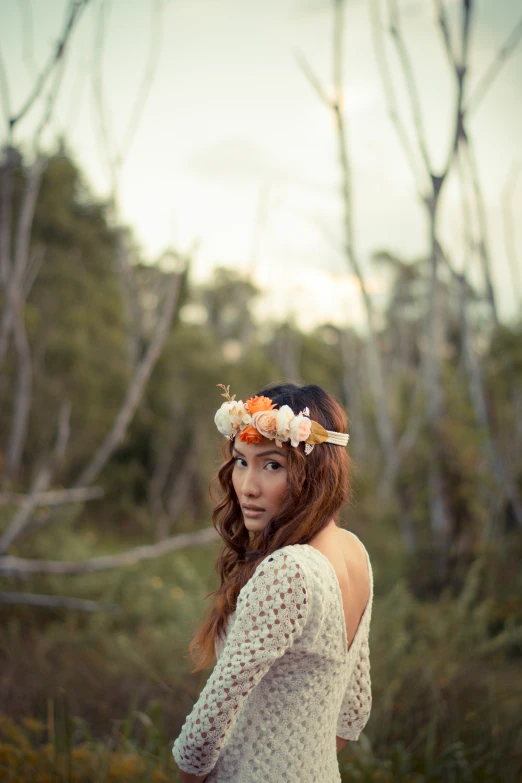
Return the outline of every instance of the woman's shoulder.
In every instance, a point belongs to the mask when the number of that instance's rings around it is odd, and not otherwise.
[[[298,550],[302,549],[294,545],[285,545],[267,555],[256,567],[250,581],[255,578],[258,579],[262,577],[281,576],[288,578],[292,576],[296,576],[301,573],[304,559],[302,553]]]
[[[248,596],[257,591],[266,592],[272,592],[275,588],[286,589],[293,583],[299,584],[303,592],[307,592],[307,583],[305,558],[296,545],[286,545],[269,554],[259,562],[251,576],[240,591],[238,599]]]

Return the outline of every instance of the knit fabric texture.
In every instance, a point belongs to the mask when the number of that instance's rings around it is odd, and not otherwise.
[[[173,746],[172,752],[180,769],[198,775],[209,773],[206,783],[335,783],[341,780],[337,758],[336,736],[356,741],[368,720],[372,704],[369,651],[369,635],[373,598],[373,575],[368,554],[365,548],[370,581],[370,596],[352,644],[348,647],[341,589],[333,566],[326,556],[311,545],[295,544],[283,547],[265,558],[239,593],[235,612],[229,617],[225,637],[216,644],[216,665]]]

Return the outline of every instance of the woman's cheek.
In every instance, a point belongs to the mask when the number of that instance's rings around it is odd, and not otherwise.
[[[240,484],[236,469],[234,467],[234,470],[232,474],[232,484],[234,489],[237,496],[239,496]]]

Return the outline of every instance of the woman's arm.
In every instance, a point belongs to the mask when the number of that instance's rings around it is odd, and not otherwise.
[[[338,736],[336,737],[337,749],[337,753],[338,753],[344,748],[348,741],[348,740],[342,738]],[[181,782],[184,783],[184,781]]]
[[[305,576],[296,559],[286,550],[281,548],[263,560],[238,596],[235,622],[227,635],[224,649],[173,746],[173,754],[179,768],[190,773],[190,777],[182,779],[183,783],[194,783],[201,780],[215,767],[222,749],[227,745],[235,725],[249,695],[275,662],[301,637],[307,618],[308,608]]]

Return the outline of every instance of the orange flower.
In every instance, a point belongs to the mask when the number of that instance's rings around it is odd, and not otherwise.
[[[261,396],[255,396],[246,401],[245,406],[250,413],[252,415],[257,412],[265,411],[270,410],[276,407],[270,398]]]
[[[239,440],[248,444],[256,444],[262,442],[262,436],[254,427],[249,425],[239,434]]]

